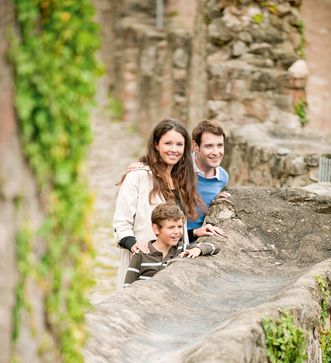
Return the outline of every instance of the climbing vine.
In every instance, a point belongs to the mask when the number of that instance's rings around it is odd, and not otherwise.
[[[305,98],[306,97],[301,97],[298,102],[294,104],[294,113],[299,117],[300,121],[301,127],[304,127],[308,122],[308,115],[307,117],[308,110],[307,112],[308,106],[307,102]]]
[[[94,56],[99,47],[98,28],[93,19],[94,9],[90,0],[35,0],[27,1],[13,0],[15,4],[15,12],[18,28],[12,43],[11,58],[13,63],[15,83],[15,102],[23,150],[40,186],[41,198],[45,207],[47,216],[39,234],[46,243],[45,251],[35,268],[45,290],[46,319],[54,339],[58,343],[62,361],[66,363],[83,362],[81,349],[85,342],[84,323],[84,312],[88,305],[85,294],[91,283],[91,261],[94,254],[90,239],[88,217],[91,206],[91,200],[84,176],[84,162],[88,146],[91,141],[89,118],[95,92],[96,81],[101,69]],[[19,334],[19,307],[24,306],[23,299],[24,282],[28,273],[25,268],[20,270],[21,277],[14,315],[17,322],[14,334],[16,339]],[[18,248],[29,250],[27,241],[18,236]],[[20,260],[23,267],[25,255],[22,251]]]
[[[322,355],[322,363],[331,363],[331,325],[330,327],[331,321],[331,291],[326,280],[320,276],[316,276],[316,280],[319,286],[320,290],[322,294],[321,311],[321,321],[320,340]]]
[[[16,287],[15,291],[16,303],[14,307],[13,314],[13,327],[12,336],[14,341],[16,341],[19,335],[19,329],[21,321],[21,310],[26,307],[25,304],[26,304],[24,296],[24,289],[26,282],[27,276],[29,275],[30,265],[31,246],[30,244],[31,236],[31,232],[27,225],[25,225],[17,232],[16,239],[16,258],[19,274],[19,278]]]
[[[265,335],[265,338],[268,358],[271,363],[303,363],[306,358],[306,342],[303,330],[295,325],[292,316],[287,312],[280,312],[280,318],[276,321],[270,318],[263,319],[262,324]]]

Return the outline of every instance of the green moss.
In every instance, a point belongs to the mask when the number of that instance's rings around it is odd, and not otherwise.
[[[254,24],[259,25],[263,23],[264,21],[264,15],[261,13],[256,13],[258,14],[254,14],[251,18],[251,20]]]
[[[208,26],[210,23],[211,25],[212,20],[208,15],[204,15],[204,23]]]
[[[269,318],[263,319],[262,324],[265,335],[265,339],[267,350],[268,360],[272,363],[301,363],[305,362],[306,356],[306,342],[303,330],[295,325],[292,316],[287,312],[281,312],[280,317],[277,321]]]
[[[91,207],[91,199],[84,176],[84,162],[89,145],[92,139],[89,118],[93,103],[97,78],[102,70],[97,61],[95,55],[99,45],[98,27],[94,20],[94,9],[90,0],[82,0],[78,2],[74,0],[40,0],[26,1],[14,0],[18,31],[12,42],[11,59],[13,63],[15,83],[15,101],[17,114],[19,121],[22,147],[31,167],[37,178],[40,189],[47,206],[47,216],[39,234],[45,242],[45,252],[35,266],[40,284],[45,289],[46,303],[46,317],[54,341],[58,342],[62,361],[66,363],[75,363],[84,361],[81,351],[85,341],[84,312],[89,305],[85,294],[91,284],[93,251],[90,237],[89,214]],[[13,317],[19,327],[19,312],[24,304],[23,284],[19,283],[16,295],[17,299]],[[21,261],[28,261],[28,255],[19,250],[28,243],[22,241],[22,237],[18,236],[18,253]],[[20,268],[20,282],[26,279],[24,262]],[[14,328],[14,339],[17,339],[18,330]]]

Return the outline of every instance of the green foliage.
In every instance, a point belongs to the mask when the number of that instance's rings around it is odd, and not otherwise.
[[[304,127],[308,122],[307,110],[308,106],[306,99],[303,97],[302,96],[298,102],[294,104],[294,112],[298,117],[299,115],[300,122],[302,127]]]
[[[267,9],[269,12],[277,15],[278,14],[278,10],[277,3],[273,2],[275,1],[267,0],[265,0],[261,2],[261,6]]]
[[[98,27],[94,20],[94,10],[91,0],[38,0],[26,1],[14,0],[18,30],[12,42],[11,57],[14,66],[16,109],[20,125],[22,147],[37,178],[47,210],[47,218],[39,233],[47,244],[43,255],[36,267],[40,281],[40,285],[45,287],[46,305],[46,317],[55,341],[59,342],[63,363],[75,363],[84,362],[81,352],[86,336],[84,325],[84,312],[88,305],[88,301],[84,294],[91,285],[91,273],[93,250],[90,239],[88,217],[91,206],[91,200],[84,176],[84,163],[88,146],[92,139],[89,118],[95,92],[96,81],[101,69],[94,56],[99,46]],[[19,259],[27,261],[27,253],[20,252],[20,246],[27,246],[22,241],[22,237],[18,236],[18,252],[23,256]],[[20,291],[17,295],[18,307],[23,306],[19,299],[24,299]],[[21,278],[24,282],[26,270],[19,267]],[[18,315],[19,308],[15,308],[14,315]],[[22,290],[19,282],[18,291]],[[16,329],[15,339],[18,333]]]
[[[15,293],[16,298],[14,307],[13,312],[13,327],[12,336],[14,341],[16,341],[19,335],[19,329],[21,321],[21,313],[23,308],[26,307],[25,296],[25,288],[27,277],[31,268],[31,263],[30,259],[31,251],[31,245],[30,241],[32,237],[30,229],[25,225],[17,232],[16,237],[16,260],[19,273],[19,278],[16,286]]]
[[[303,330],[295,325],[292,316],[287,312],[281,312],[280,318],[276,321],[270,318],[263,319],[262,324],[264,331],[268,358],[271,363],[301,363],[305,361],[306,355],[306,343]]]
[[[209,16],[205,14],[203,19],[204,21],[204,25],[205,23],[208,27],[209,24],[211,24],[212,20]]]
[[[322,327],[320,333],[320,341],[322,353],[322,363],[331,363],[331,329],[330,325],[331,319],[331,290],[328,285],[327,281],[320,276],[316,276],[316,281],[318,282],[322,295],[321,311],[321,315]]]
[[[298,18],[295,24],[295,26],[297,29],[301,37],[300,43],[299,47],[295,49],[295,50],[299,57],[304,58],[304,51],[306,43],[304,35],[304,24],[302,20]]]
[[[264,21],[264,15],[261,13],[258,13],[254,14],[251,18],[252,22],[255,24],[259,25],[263,23]]]

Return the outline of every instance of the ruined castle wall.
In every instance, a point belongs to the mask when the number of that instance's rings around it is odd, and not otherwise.
[[[199,120],[206,117],[222,120],[232,120],[236,123],[271,122],[298,125],[298,118],[293,111],[294,104],[304,96],[307,74],[303,68],[289,69],[300,57],[303,45],[301,21],[298,9],[300,2],[283,1],[273,4],[263,6],[257,1],[244,1],[239,5],[233,2],[209,0],[194,1],[196,12],[193,32],[179,25],[165,13],[165,30],[156,30],[154,13],[134,6],[124,6],[116,33],[118,46],[114,53],[113,61],[118,72],[110,76],[121,90],[117,93],[126,105],[127,77],[136,80],[136,107],[133,113],[129,107],[127,113],[136,119],[137,124],[145,122],[154,123],[156,118],[169,113],[192,126]],[[133,63],[138,66],[132,68]]]
[[[188,26],[181,6],[175,15],[173,1],[165,2],[165,28],[157,31],[155,12],[140,7],[133,1],[123,2],[115,36],[117,44],[113,59],[117,72],[109,76],[117,88],[116,94],[124,104],[125,118],[134,122],[142,134],[147,135],[153,126],[160,118],[170,115],[184,121],[191,130],[197,122],[207,118],[221,121],[225,125],[229,123],[225,164],[232,173],[232,181],[237,184],[277,185],[305,185],[317,180],[319,156],[330,151],[326,144],[321,147],[314,140],[306,147],[297,147],[298,139],[303,138],[307,144],[309,132],[300,131],[308,112],[306,102],[306,87],[309,70],[304,59],[304,25],[300,16],[301,1],[284,0],[263,2],[256,0],[235,1],[197,0],[186,6],[195,9],[194,26]],[[280,152],[278,147],[266,142],[262,145],[264,156],[258,151],[262,148],[255,141],[254,132],[250,132],[249,140],[243,135],[237,138],[238,131],[244,125],[256,124],[256,132],[260,133],[258,124],[266,124],[266,139],[271,139],[272,128],[282,129],[280,139],[284,138],[285,148]],[[294,162],[296,171],[290,170]],[[167,4],[172,13],[167,12]]]

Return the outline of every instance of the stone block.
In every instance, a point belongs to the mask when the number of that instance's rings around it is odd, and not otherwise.
[[[295,155],[287,159],[286,164],[286,171],[288,175],[293,176],[297,176],[305,174],[308,170],[307,165],[304,160],[304,156],[302,155]]]
[[[277,81],[273,74],[269,72],[265,71],[256,71],[253,75],[250,81],[250,90],[253,91],[262,91],[273,90],[277,89],[278,85]]]
[[[183,69],[178,69],[174,68],[172,73],[173,77],[173,91],[176,95],[177,94],[185,95],[187,87],[187,71]]]
[[[222,49],[207,56],[207,65],[210,66],[216,65],[220,65],[222,64],[230,58],[231,54],[230,49],[227,47],[222,47]]]
[[[258,120],[262,122],[266,121],[268,117],[269,113],[268,108],[268,103],[265,98],[266,97],[260,96],[255,96],[257,97],[252,97],[244,100],[243,102],[245,109],[245,115],[256,118]]]
[[[238,33],[238,39],[245,43],[249,44],[253,42],[253,38],[251,34],[249,32],[243,31]]]
[[[295,79],[303,79],[307,78],[309,74],[309,70],[306,62],[305,61],[300,59],[301,60],[298,60],[289,67],[288,71],[290,76]]]
[[[238,57],[246,53],[248,49],[245,43],[241,41],[237,41],[233,43],[232,48],[232,54],[234,57]]]
[[[228,100],[232,98],[230,87],[231,87],[229,82],[227,78],[217,78],[215,77],[208,81],[208,96],[207,94],[208,99],[213,100]]]
[[[271,45],[268,43],[262,42],[264,43],[254,43],[250,45],[248,52],[255,54],[263,55],[265,58],[265,56],[269,56],[270,54]]]
[[[207,102],[208,106],[208,118],[213,118],[220,115],[222,113],[226,113],[227,108],[228,106],[228,102],[222,101],[216,101],[210,100]]]
[[[185,49],[183,48],[179,48],[175,50],[173,54],[173,65],[179,68],[185,69],[188,67],[189,59],[189,55]]]
[[[219,18],[214,20],[209,24],[208,29],[208,37],[211,42],[219,46],[223,46],[229,42],[233,39],[233,32],[224,24],[223,20]]]

